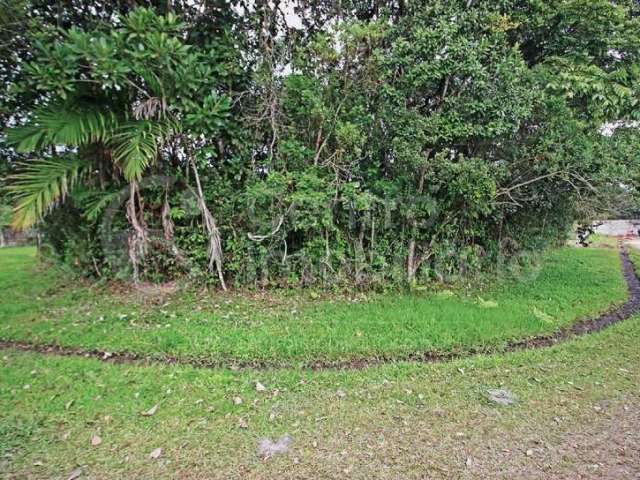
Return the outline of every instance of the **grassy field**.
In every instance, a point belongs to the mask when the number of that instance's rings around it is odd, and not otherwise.
[[[358,371],[321,371],[282,370],[266,371],[196,370],[190,367],[113,365],[82,358],[45,357],[5,350],[0,358],[0,470],[6,478],[66,478],[79,467],[83,478],[279,479],[388,478],[633,478],[640,470],[640,439],[637,427],[640,417],[640,318],[634,318],[603,332],[548,349],[481,357],[441,364],[390,364]],[[264,460],[255,453],[261,437],[277,438],[286,433],[293,439],[290,453]],[[485,398],[486,389],[502,387],[511,390],[520,400],[510,408],[492,405]],[[141,415],[157,404],[155,415]],[[160,458],[150,458],[150,453],[160,448]],[[255,382],[260,382],[266,390],[257,392]],[[98,446],[91,443],[96,436],[101,438]]]
[[[315,479],[480,478],[633,478],[640,470],[640,348],[640,316],[603,331],[547,349],[481,356],[438,364],[394,362],[359,370],[307,370],[292,368],[265,370],[202,369],[173,365],[112,364],[81,357],[62,357],[4,349],[0,354],[0,478],[47,478]],[[223,358],[272,359],[285,364],[317,355],[322,358],[479,346],[497,346],[507,339],[549,331],[622,301],[626,294],[615,250],[566,248],[547,255],[538,269],[525,270],[519,280],[505,280],[484,290],[333,300],[306,295],[253,296],[188,291],[159,295],[114,291],[114,287],[91,287],[53,269],[37,267],[32,249],[0,250],[0,289],[11,294],[0,299],[0,337],[148,353]],[[264,438],[277,439],[286,434],[293,440],[286,454],[264,459],[256,450]],[[508,388],[519,399],[513,406],[498,406],[487,400],[487,389]],[[640,265],[640,252],[632,251],[632,259]]]
[[[491,288],[480,290],[473,287],[455,292],[445,290],[435,293],[395,294],[314,299],[313,291],[302,294],[224,294],[217,292],[196,292],[193,288],[171,294],[137,293],[128,287],[115,291],[114,287],[85,285],[55,270],[37,267],[33,249],[0,249],[0,289],[11,294],[0,297],[0,338],[62,345],[113,352],[130,352],[157,357],[168,355],[198,358],[216,362],[251,362],[293,366],[318,360],[331,361],[367,357],[404,355],[415,352],[445,352],[472,349],[499,350],[507,341],[554,331],[583,316],[598,313],[626,299],[626,288],[621,275],[618,255],[616,250],[563,248],[543,256],[539,268],[525,268],[517,278],[503,279]]]

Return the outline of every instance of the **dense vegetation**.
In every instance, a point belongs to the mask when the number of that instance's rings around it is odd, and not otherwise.
[[[59,258],[91,275],[155,280],[188,273],[237,286],[356,284],[360,286],[445,279],[491,267],[526,251],[561,241],[572,224],[611,212],[624,215],[634,208],[639,169],[637,128],[640,70],[640,9],[633,0],[367,1],[299,0],[295,2],[131,2],[14,0],[2,13],[1,113],[6,129],[3,163],[15,229],[38,225]]]

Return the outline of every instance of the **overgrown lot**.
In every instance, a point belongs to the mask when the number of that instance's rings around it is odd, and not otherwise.
[[[594,315],[626,299],[626,287],[620,272],[619,254],[615,250],[565,248],[545,255],[538,266],[530,266],[484,289],[472,286],[464,289],[406,294],[390,294],[365,297],[315,298],[315,293],[225,294],[213,291],[198,291],[193,288],[166,295],[145,291],[136,293],[131,287],[85,286],[54,269],[44,270],[36,266],[35,251],[28,249],[8,249],[0,252],[0,287],[11,294],[0,299],[0,338],[94,349],[109,352],[132,352],[157,357],[170,355],[205,359],[210,362],[268,363],[284,365],[380,356],[390,357],[424,351],[445,352],[455,350],[500,349],[507,341],[552,332],[586,315]]]
[[[633,216],[638,212],[639,140],[635,123],[640,117],[640,16],[634,0],[500,0],[358,1],[300,0],[256,3],[256,8],[242,7],[244,1],[217,2],[189,0],[131,2],[88,0],[35,8],[32,0],[1,0],[7,14],[0,17],[0,81],[6,94],[0,97],[0,224],[19,229],[36,227],[61,262],[85,276],[163,281],[194,275],[223,289],[283,286],[354,287],[425,285],[460,272],[485,272],[500,258],[543,249],[563,241],[573,225],[606,215]]]

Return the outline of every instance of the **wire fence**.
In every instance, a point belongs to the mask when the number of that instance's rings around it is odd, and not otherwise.
[[[16,231],[9,229],[4,229],[0,228],[0,248],[16,246],[37,245],[37,230]]]

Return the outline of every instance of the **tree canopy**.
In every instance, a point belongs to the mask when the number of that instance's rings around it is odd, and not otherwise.
[[[361,287],[443,280],[485,269],[525,251],[562,242],[574,222],[638,212],[640,89],[640,8],[636,1],[556,0],[334,2],[329,0],[112,2],[71,0],[52,2],[20,0],[1,17],[0,76],[6,93],[0,94],[0,117],[3,121],[2,168],[7,170],[3,201],[12,203],[14,228],[39,227],[59,258],[92,275],[154,280],[189,273],[225,286],[322,285],[354,284]]]

